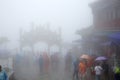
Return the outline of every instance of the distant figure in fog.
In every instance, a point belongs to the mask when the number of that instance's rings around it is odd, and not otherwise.
[[[102,65],[103,70],[103,74],[104,80],[109,80],[109,66],[107,62],[105,60]]]
[[[43,71],[43,63],[44,65],[43,57],[44,56],[40,55],[39,60],[40,72],[42,75]]]
[[[49,71],[49,69],[50,62],[48,54],[45,52],[44,54],[43,52],[43,57],[44,65],[43,63],[44,69],[44,71],[47,75]]]
[[[99,63],[97,63],[94,70],[95,70],[95,73],[96,77],[95,75],[96,79],[97,80],[101,80],[102,70],[103,70]]]
[[[2,71],[2,66],[0,64],[0,80],[8,80],[8,78],[7,74],[3,69]]]
[[[68,73],[71,72],[72,63],[72,59],[71,52],[68,52],[65,58],[65,69]]]
[[[59,58],[57,53],[53,53],[55,54],[51,55],[51,64],[53,72],[54,72],[58,71],[59,67]]]
[[[79,61],[80,63],[79,58],[77,58],[73,63],[74,69],[73,76],[73,80],[76,78],[76,80],[79,80]]]

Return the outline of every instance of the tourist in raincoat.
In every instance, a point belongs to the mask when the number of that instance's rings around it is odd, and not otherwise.
[[[115,66],[114,69],[114,76],[115,80],[120,80],[120,67],[119,66]]]
[[[95,78],[96,76],[96,80],[102,80],[101,77],[103,69],[102,68],[100,65],[100,63],[97,63],[94,69],[95,71],[95,76],[96,74]]]
[[[79,67],[79,72],[81,80],[86,80],[86,76],[87,66],[84,60],[82,60],[81,62],[80,60]]]
[[[80,63],[79,58],[77,58],[73,63],[74,68],[73,75],[73,80],[79,80],[79,61]]]
[[[2,66],[0,64],[0,80],[8,80],[8,78],[7,74],[3,69],[2,71]]]

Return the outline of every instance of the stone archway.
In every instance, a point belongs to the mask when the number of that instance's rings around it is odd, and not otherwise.
[[[43,42],[47,44],[48,46],[48,52],[50,52],[50,50],[51,46],[56,45],[58,45],[61,53],[62,46],[61,42],[62,44],[61,33],[61,29],[59,29],[59,32],[54,32],[48,28],[40,27],[35,27],[37,28],[32,28],[30,31],[26,32],[20,31],[20,50],[24,49],[23,48],[23,47],[28,46],[30,46],[33,53],[34,51],[34,45],[39,42]]]

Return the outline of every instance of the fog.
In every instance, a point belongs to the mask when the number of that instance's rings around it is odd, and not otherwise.
[[[11,40],[11,44],[8,45],[12,48],[13,46],[10,46],[10,45],[14,45],[14,46],[15,49],[16,44],[18,44],[19,36],[19,29],[28,30],[31,28],[31,24],[34,24],[35,26],[40,25],[44,25],[49,24],[51,29],[54,30],[58,30],[59,27],[63,28],[62,29],[62,36],[64,41],[69,42],[67,41],[72,42],[72,40],[76,40],[74,39],[78,37],[79,36],[76,36],[75,32],[77,29],[81,29],[85,27],[89,27],[92,23],[92,14],[90,9],[88,5],[89,3],[93,1],[94,0],[83,0],[85,1],[77,0],[1,0],[0,3],[0,35],[3,36],[7,36]]]
[[[70,53],[67,50],[70,46],[73,41],[78,39],[81,37],[76,34],[76,31],[90,26],[92,25],[92,12],[88,4],[96,0],[0,0],[0,37],[7,37],[9,41],[7,44],[3,45],[0,46],[0,50],[2,50],[3,48],[3,53],[4,53],[4,49],[8,50],[6,53],[12,53],[12,59],[7,59],[9,58],[6,59],[14,62],[11,62],[12,69],[14,73],[16,80],[64,80],[71,79],[71,74],[65,74],[72,71],[72,65],[66,65],[71,67],[70,69],[66,69],[65,64],[66,56],[64,55],[59,54],[62,49],[61,53]],[[64,48],[60,49],[58,45],[53,45],[50,49],[50,55],[48,50],[49,46],[48,45],[43,43],[45,41],[36,43],[34,47],[35,52],[32,51],[32,48],[28,47],[24,47],[23,52],[20,48],[20,32],[21,30],[26,33],[31,31],[31,29],[36,29],[36,33],[38,27],[41,27],[45,29],[50,29],[51,32],[52,30],[52,34],[56,32],[58,36],[61,29],[62,44],[64,44]],[[45,61],[49,61],[47,63],[49,63],[49,68],[44,68],[42,73],[41,64],[38,62],[40,58],[40,56],[46,57],[45,58]],[[46,37],[40,37],[43,38],[48,37],[49,41],[56,37],[52,38],[48,36],[44,36]],[[32,34],[30,35],[31,37],[29,37],[31,41]],[[76,50],[76,54],[80,52]],[[3,64],[7,66],[8,67],[7,63]],[[12,50],[12,51],[9,52],[9,50]],[[67,71],[66,72],[63,70],[67,70]],[[42,33],[46,33],[48,32],[44,32]],[[56,56],[57,54],[57,58],[55,58]],[[46,60],[47,58],[50,60]],[[2,64],[3,63],[0,63],[1,66]],[[46,63],[45,65],[44,67],[46,67]],[[75,57],[74,55],[71,56]],[[24,43],[27,44],[27,43],[28,42]],[[4,55],[6,55],[7,54],[3,54]],[[29,38],[28,41],[29,43]],[[45,78],[43,79],[40,78]]]

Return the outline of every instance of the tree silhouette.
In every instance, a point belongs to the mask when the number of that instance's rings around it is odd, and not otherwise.
[[[9,39],[6,37],[0,37],[0,45],[5,44],[9,42]]]

